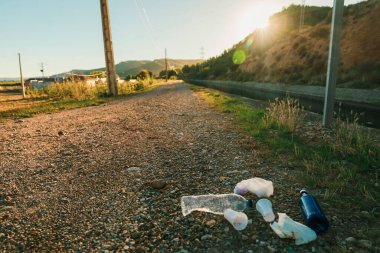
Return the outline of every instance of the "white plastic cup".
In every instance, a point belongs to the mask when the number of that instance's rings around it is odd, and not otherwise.
[[[272,204],[270,200],[266,199],[260,199],[260,200],[256,202],[256,207],[257,211],[261,214],[266,222],[273,222],[275,219],[275,215],[272,208]]]
[[[248,218],[246,214],[242,212],[238,212],[231,209],[226,209],[224,212],[224,216],[232,225],[236,230],[240,231],[245,229],[248,223]]]

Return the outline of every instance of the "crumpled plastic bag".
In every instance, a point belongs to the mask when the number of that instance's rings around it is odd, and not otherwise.
[[[260,198],[267,198],[273,195],[274,190],[272,181],[269,181],[261,178],[255,177],[250,179],[244,180],[240,182],[235,186],[234,193],[241,195],[248,193],[246,192],[250,192],[256,195]]]
[[[293,220],[284,213],[278,213],[279,218],[278,222],[274,222],[270,225],[273,231],[281,238],[290,238],[295,239],[295,243],[296,245],[300,245],[308,243],[316,239],[317,237],[315,231],[308,227],[304,225]]]

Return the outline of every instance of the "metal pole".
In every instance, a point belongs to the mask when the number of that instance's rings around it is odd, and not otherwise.
[[[22,88],[22,95],[24,99],[25,97],[25,89],[23,77],[22,70],[21,57],[19,52],[18,54],[19,62],[20,76],[20,80]]]
[[[109,11],[108,4],[108,0],[100,0],[101,13],[102,19],[103,37],[104,45],[105,57],[107,73],[107,78],[109,94],[114,96],[118,94],[117,88],[116,71],[115,72],[114,57],[112,43],[111,31],[110,24]]]
[[[330,38],[329,56],[327,74],[325,94],[323,122],[323,127],[331,127],[333,121],[333,117],[335,97],[335,91],[338,73],[339,63],[340,39],[340,35],[342,24],[343,13],[344,7],[344,0],[334,0],[333,14],[332,19]]]
[[[167,51],[165,47],[165,71],[166,75],[165,73],[166,82],[168,82],[168,71],[167,56]]]

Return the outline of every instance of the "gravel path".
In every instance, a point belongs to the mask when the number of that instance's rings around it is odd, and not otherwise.
[[[278,211],[285,212],[295,220],[301,221],[297,202],[298,198],[295,187],[291,183],[281,182],[282,175],[287,175],[289,168],[278,168],[282,163],[275,161],[262,161],[259,154],[261,147],[251,138],[243,134],[234,126],[232,116],[215,111],[182,84],[174,84],[161,87],[148,93],[140,94],[99,106],[70,110],[17,121],[5,121],[0,125],[0,251],[37,251],[158,252],[294,252],[329,251],[333,236],[320,238],[309,245],[296,247],[292,241],[278,239],[254,210],[247,213],[252,222],[243,232],[236,232],[222,217],[204,213],[195,213],[185,217],[181,214],[180,199],[182,195],[232,192],[235,184],[243,179],[258,176],[274,181],[275,186],[274,207],[279,206]]]

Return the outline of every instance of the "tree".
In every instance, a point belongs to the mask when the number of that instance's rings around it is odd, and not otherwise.
[[[107,75],[105,71],[93,71],[89,74],[96,76],[94,77],[105,78]]]
[[[147,79],[151,79],[153,75],[151,71],[144,69],[142,69],[137,76],[137,78],[143,80]]]

